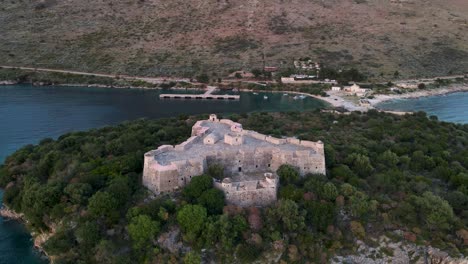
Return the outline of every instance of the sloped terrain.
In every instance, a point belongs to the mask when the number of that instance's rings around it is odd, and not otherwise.
[[[374,76],[392,76],[397,69],[403,76],[429,76],[468,72],[468,2],[464,0],[257,0],[116,0],[106,1],[64,0],[28,0],[10,1],[0,0],[0,58],[1,64],[73,69],[77,70],[147,75],[176,74],[190,75],[202,71],[223,74],[233,69],[261,67],[264,59],[267,66],[291,67],[293,58],[309,57],[332,67],[347,67],[354,66]]]

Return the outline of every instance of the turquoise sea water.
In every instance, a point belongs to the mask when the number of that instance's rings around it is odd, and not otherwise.
[[[403,111],[423,111],[430,115],[438,116],[439,120],[463,124],[468,124],[468,92],[459,92],[445,95],[424,97],[413,99],[401,99],[384,102],[377,105],[378,108],[386,110]]]
[[[120,122],[144,117],[149,118],[156,118],[176,116],[183,114],[221,113],[240,113],[256,111],[300,111],[324,107],[324,103],[316,99],[308,98],[301,100],[295,100],[290,96],[283,96],[283,94],[261,93],[257,95],[249,93],[241,93],[241,101],[167,100],[159,100],[159,95],[163,91],[155,90],[118,89],[71,87],[36,87],[26,85],[0,86],[0,165],[7,156],[22,146],[37,143],[44,138],[50,137],[55,138],[67,132],[82,130],[116,124]],[[0,218],[0,264],[7,263],[42,263],[32,248],[31,237],[20,223]],[[264,95],[269,96],[265,101]]]

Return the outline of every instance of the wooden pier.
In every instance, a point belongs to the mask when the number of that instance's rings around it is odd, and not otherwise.
[[[208,87],[208,90],[203,94],[163,94],[159,95],[160,99],[196,99],[215,100],[240,100],[240,95],[218,95],[212,94],[216,89],[216,87]]]

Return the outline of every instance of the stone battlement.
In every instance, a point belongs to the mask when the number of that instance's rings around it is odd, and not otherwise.
[[[154,193],[170,192],[181,188],[191,181],[192,177],[205,173],[209,166],[217,164],[224,167],[224,174],[232,182],[230,187],[214,184],[225,192],[228,203],[243,205],[264,205],[276,199],[277,180],[275,172],[282,164],[288,164],[297,168],[302,176],[311,173],[326,174],[323,143],[300,140],[295,138],[277,138],[261,134],[257,132],[243,129],[242,125],[231,120],[223,119],[219,120],[215,115],[210,115],[209,119],[196,122],[192,129],[192,136],[184,142],[176,146],[164,145],[145,154],[143,178],[143,184]],[[245,175],[257,175],[257,178],[245,180]],[[237,186],[235,191],[232,186]],[[273,181],[273,185],[269,184]]]

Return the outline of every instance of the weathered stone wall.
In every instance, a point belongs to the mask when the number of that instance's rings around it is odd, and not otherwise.
[[[277,200],[277,189],[272,187],[269,189],[260,189],[249,191],[225,192],[226,199],[227,203],[237,205],[242,207],[259,206],[265,206],[269,205],[273,203]]]
[[[239,134],[225,134],[224,138],[224,142],[229,145],[242,145],[244,141],[243,138],[243,136]]]
[[[257,206],[265,206],[275,202],[277,199],[278,177],[271,173],[266,173],[264,179],[256,181],[236,182],[231,182],[230,178],[225,179],[222,183],[215,182],[215,188],[222,190],[225,194],[225,198],[227,203],[237,205],[242,207]]]
[[[288,164],[297,168],[302,176],[311,173],[322,174],[326,173],[324,153],[324,146],[322,142],[314,142],[301,140],[293,138],[280,139],[258,133],[254,131],[243,130],[240,124],[226,119],[218,120],[215,115],[211,115],[209,121],[199,121],[192,127],[192,136],[187,141],[175,146],[165,145],[145,154],[144,161],[143,184],[155,193],[170,192],[182,187],[189,183],[193,177],[205,173],[209,166],[217,164],[224,167],[224,175],[230,177],[241,173],[254,174],[261,172],[275,172],[282,164]],[[235,193],[226,189],[233,187],[224,188],[228,200],[235,204],[246,206],[250,203],[270,203],[272,199],[276,200],[276,181],[273,188],[263,180],[258,182],[259,186],[270,186],[263,188],[236,189]],[[172,151],[178,152],[193,151],[192,147],[201,142],[206,145],[215,144],[222,139],[227,146],[223,148],[215,148],[212,153],[205,153],[198,157],[178,160],[170,159],[161,162],[168,164],[158,164],[157,156]],[[244,137],[249,137],[271,143],[269,146],[259,146],[251,148],[230,148],[229,145],[244,145]],[[229,126],[230,132],[223,135],[219,135],[209,127],[203,126],[203,122],[218,122]],[[300,146],[297,150],[293,148],[284,148],[283,144],[290,144]]]

